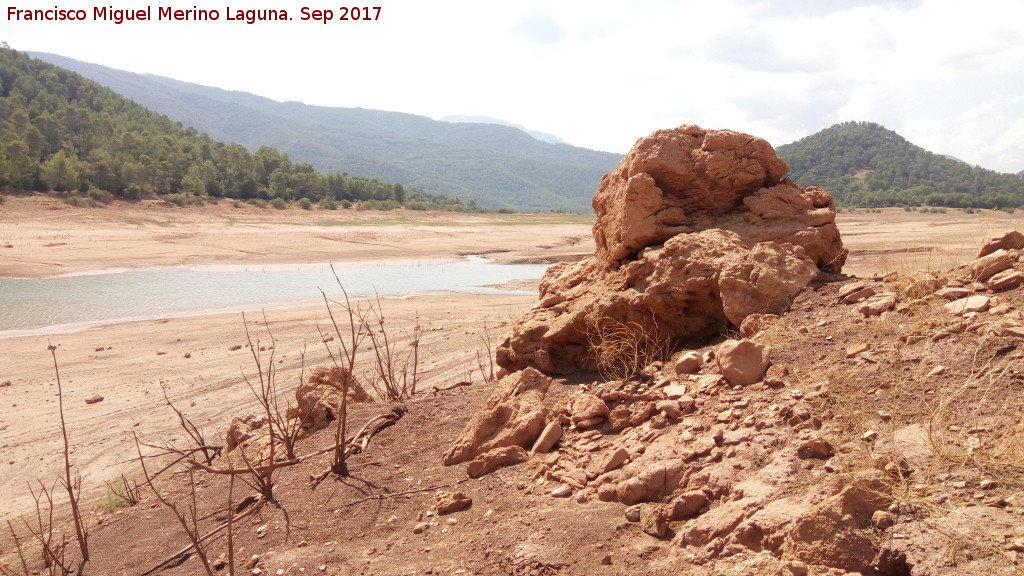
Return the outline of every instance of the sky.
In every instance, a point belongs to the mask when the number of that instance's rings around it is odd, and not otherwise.
[[[229,0],[193,0],[188,4],[150,4],[154,20],[159,6],[218,10],[219,21],[141,21],[119,24],[93,20],[93,7],[144,8],[147,0],[115,4],[76,0],[58,7],[86,10],[86,22],[20,21],[9,19],[8,9],[53,9],[57,0],[8,0],[0,27],[0,39],[17,50],[49,52],[104,66],[320,106],[357,107],[413,113],[437,119],[449,115],[484,115],[554,134],[573,145],[621,153],[654,130],[688,124],[750,133],[780,146],[844,121],[876,121],[926,149],[995,170],[1017,173],[1024,165],[1024,0],[995,0],[972,3],[944,0],[843,1],[839,0],[583,0],[493,2],[476,1],[374,0],[381,9],[375,21],[341,21],[341,8],[325,2],[308,8],[333,10],[332,21],[300,20],[304,0],[250,0],[232,7]],[[226,18],[240,7],[247,9],[285,9],[293,20],[248,24]]]

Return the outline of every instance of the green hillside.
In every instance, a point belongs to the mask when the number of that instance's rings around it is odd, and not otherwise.
[[[517,128],[492,124],[443,122],[417,115],[356,108],[326,108],[291,102],[281,103],[257,96],[196,85],[156,76],[125,72],[41,52],[35,56],[85,75],[151,109],[220,139],[239,143],[254,151],[260,145],[273,146],[323,171],[338,171],[395,181],[433,193],[470,199],[487,206],[510,205],[520,209],[591,211],[590,202],[603,174],[614,169],[622,155],[539,141]]]
[[[74,202],[107,201],[116,197],[132,200],[156,193],[176,203],[202,202],[204,198],[222,197],[271,202],[280,207],[284,201],[300,200],[304,208],[316,202],[327,208],[359,200],[374,207],[393,207],[404,202],[412,207],[468,209],[450,198],[430,196],[417,189],[375,178],[318,173],[310,163],[296,162],[272,147],[259,146],[253,154],[240,144],[225,144],[153,112],[80,75],[7,48],[0,48],[0,188],[17,191],[57,191]]]
[[[929,152],[909,142],[899,135],[877,124],[866,122],[846,122],[831,127],[793,143],[777,147],[777,152],[790,166],[789,176],[803,186],[816,185],[829,190],[842,206],[940,206],[966,208],[1016,208],[1024,206],[1024,178],[1018,175],[1000,173]]]

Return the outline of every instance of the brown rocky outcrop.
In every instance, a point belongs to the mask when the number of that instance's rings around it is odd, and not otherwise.
[[[497,363],[510,372],[530,366],[547,373],[565,373],[595,368],[588,339],[592,325],[606,321],[643,326],[678,342],[716,335],[729,326],[738,327],[748,315],[781,313],[820,270],[838,272],[847,258],[835,222],[833,197],[818,187],[803,188],[782,177],[788,169],[766,140],[726,130],[707,130],[691,125],[671,130],[661,130],[639,141],[614,172],[605,175],[592,202],[598,217],[593,230],[597,248],[593,257],[552,267],[541,282],[539,305],[516,322],[511,336],[498,348]]]
[[[530,448],[539,437],[547,423],[549,411],[542,402],[552,380],[536,370],[527,369],[505,377],[498,382],[487,403],[467,424],[452,446],[442,457],[442,463],[447,466],[475,459],[493,450],[511,447]]]

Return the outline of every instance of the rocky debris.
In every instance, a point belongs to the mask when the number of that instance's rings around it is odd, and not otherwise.
[[[1019,250],[1024,249],[1024,234],[1014,230],[1010,230],[993,236],[985,241],[979,251],[977,258],[981,258],[1000,250]]]
[[[452,446],[442,457],[442,465],[451,465],[480,457],[490,451],[509,447],[523,448],[532,446],[547,424],[549,410],[544,404],[544,397],[551,383],[550,378],[533,369],[527,369],[504,377],[497,384],[486,404],[467,424]],[[474,469],[490,468],[479,464]],[[528,459],[524,456],[519,462]]]
[[[438,515],[444,515],[460,511],[469,508],[472,504],[472,498],[465,493],[460,491],[453,492],[439,491],[434,494],[435,508]]]
[[[771,347],[749,340],[728,340],[719,346],[716,352],[717,363],[723,377],[732,385],[749,385],[761,381],[770,363]]]
[[[977,259],[971,263],[969,268],[971,280],[982,282],[987,280],[997,273],[1012,267],[1009,254],[1006,250],[1000,249]]]
[[[525,462],[529,459],[529,454],[521,446],[513,445],[493,449],[483,453],[471,461],[467,466],[467,475],[471,478],[479,478],[503,467]]]
[[[307,381],[296,388],[295,395],[297,405],[288,409],[287,418],[301,418],[303,428],[310,430],[320,429],[339,416],[343,405],[342,395],[347,393],[349,403],[373,403],[373,399],[365,390],[356,378],[352,377],[347,369],[339,366],[318,366],[312,372]]]
[[[233,418],[229,425],[225,438],[225,442],[224,453],[227,454],[253,437],[257,431],[263,428],[267,422],[265,417],[257,417],[254,415],[250,414],[245,416]]]
[[[781,313],[820,270],[837,273],[847,258],[836,225],[833,197],[818,187],[803,189],[782,177],[787,168],[765,141],[748,135],[684,126],[673,130],[662,130],[640,140],[615,171],[604,176],[593,203],[598,216],[594,226],[595,255],[582,261],[552,266],[541,281],[539,305],[518,319],[509,338],[498,347],[497,361],[507,372],[530,366],[547,373],[563,374],[597,368],[592,347],[600,344],[601,326],[627,326],[674,341],[704,338],[741,325],[750,314]]]

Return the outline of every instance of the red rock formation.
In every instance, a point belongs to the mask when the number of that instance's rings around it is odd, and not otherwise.
[[[780,313],[820,271],[839,272],[847,255],[838,233],[832,196],[818,187],[803,188],[782,177],[788,169],[766,141],[746,134],[685,126],[672,130],[661,130],[639,141],[615,171],[604,176],[592,203],[597,214],[594,230],[596,254],[580,262],[551,267],[540,285],[540,304],[516,322],[511,337],[499,347],[497,361],[508,372],[531,366],[547,373],[567,373],[595,367],[587,339],[588,327],[605,320],[649,326],[675,341],[706,337],[741,323],[748,314]]]

